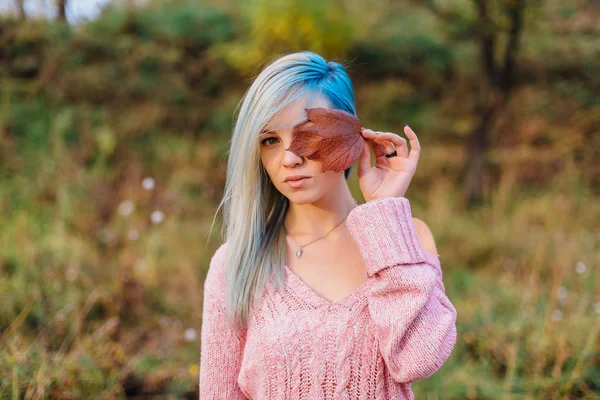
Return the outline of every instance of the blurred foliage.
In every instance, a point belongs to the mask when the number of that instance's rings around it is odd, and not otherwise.
[[[247,34],[235,42],[225,43],[218,47],[218,51],[243,74],[252,74],[275,54],[310,49],[328,58],[341,59],[345,57],[359,27],[359,23],[354,16],[348,13],[344,2],[340,0],[331,1],[311,0],[304,1],[290,0],[283,0],[275,2],[240,2],[244,18],[241,22],[245,27]]]
[[[357,109],[364,126],[399,133],[406,121],[416,130],[424,150],[409,192],[415,215],[429,223],[442,261],[446,291],[458,310],[459,339],[451,359],[431,379],[413,384],[417,398],[479,399],[530,398],[597,398],[600,391],[599,259],[600,119],[599,35],[595,2],[564,3],[551,0],[528,5],[514,96],[493,126],[493,145],[486,159],[486,204],[476,209],[464,209],[458,199],[466,142],[479,114],[475,100],[482,87],[479,49],[473,34],[475,11],[472,2],[408,1],[367,4],[357,1],[208,2],[184,1],[153,1],[138,9],[110,7],[99,19],[76,27],[48,21],[0,19],[0,332],[0,397],[19,398],[118,398],[167,394],[179,398],[196,398],[203,281],[211,255],[218,245],[219,218],[211,226],[225,178],[225,160],[235,107],[253,75],[269,59],[286,52],[310,49],[329,59],[350,60],[347,69],[355,85]],[[357,199],[362,198],[355,173],[348,180]],[[492,14],[497,29],[507,29],[501,13]]]
[[[119,131],[118,145],[127,145],[129,140],[154,132],[160,128],[162,133],[197,136],[202,129],[210,126],[213,107],[206,106],[222,98],[228,84],[235,84],[232,69],[210,51],[214,44],[231,39],[234,34],[233,24],[226,13],[214,7],[197,7],[193,1],[163,8],[151,7],[137,12],[116,9],[75,31],[69,27],[46,22],[32,21],[24,25],[11,21],[4,22],[0,32],[0,46],[5,50],[0,65],[15,97],[22,98],[36,94],[47,107],[74,107],[79,123],[88,125],[88,129],[102,127],[106,131]]]

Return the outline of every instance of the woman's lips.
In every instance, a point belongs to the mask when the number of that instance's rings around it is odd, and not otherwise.
[[[310,177],[306,178],[304,178],[297,180],[289,180],[285,182],[290,186],[295,189],[301,188]]]

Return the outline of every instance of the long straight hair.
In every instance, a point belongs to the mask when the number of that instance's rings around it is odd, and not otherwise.
[[[356,116],[353,84],[343,66],[337,62],[325,60],[322,56],[310,51],[302,51],[283,55],[268,64],[258,75],[244,94],[234,113],[235,120],[227,164],[226,180],[223,198],[217,210],[223,208],[223,221],[220,238],[227,244],[225,261],[226,297],[227,318],[232,325],[240,329],[246,329],[251,306],[263,293],[273,274],[279,287],[283,286],[287,251],[285,233],[282,227],[290,203],[272,183],[261,162],[258,135],[275,114],[296,99],[304,95],[322,96],[328,100],[332,108],[342,110]],[[344,171],[345,180],[349,177],[352,166]]]

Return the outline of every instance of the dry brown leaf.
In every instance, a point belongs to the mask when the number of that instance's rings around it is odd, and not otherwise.
[[[307,121],[296,128],[292,142],[287,150],[291,151],[301,157],[305,157],[311,160],[317,160],[322,162],[322,172],[331,171],[339,172],[348,168],[358,160],[363,147],[364,139],[361,134],[361,127],[360,120],[353,115],[341,110],[322,108],[305,109],[307,116]]]

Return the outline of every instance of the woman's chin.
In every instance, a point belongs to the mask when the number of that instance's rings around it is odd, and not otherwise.
[[[304,193],[288,193],[285,195],[291,203],[293,203],[297,205],[308,204],[314,203],[317,199],[314,195],[314,192],[313,194],[306,192]]]

